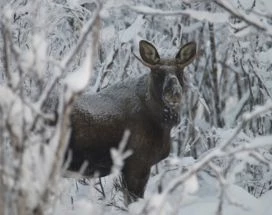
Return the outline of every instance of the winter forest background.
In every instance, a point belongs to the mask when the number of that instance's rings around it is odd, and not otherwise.
[[[272,214],[272,122],[272,2],[268,0],[215,0],[211,1],[189,0],[107,0],[103,1],[79,0],[0,0],[0,7],[0,162],[0,214],[167,214],[214,214],[218,215],[227,214]],[[145,198],[128,206],[124,205],[121,192],[116,181],[116,172],[105,178],[97,179],[63,178],[62,161],[70,131],[69,116],[73,102],[82,91],[86,90],[93,93],[124,79],[138,76],[148,71],[135,57],[138,53],[138,42],[143,38],[156,45],[164,56],[175,54],[181,45],[193,40],[197,43],[198,48],[197,59],[186,70],[187,88],[183,106],[181,123],[172,132],[172,151],[169,157],[154,167],[145,194]]]

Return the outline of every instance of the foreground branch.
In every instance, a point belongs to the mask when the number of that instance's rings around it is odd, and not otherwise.
[[[188,171],[172,180],[165,188],[161,194],[162,202],[166,200],[168,194],[172,193],[176,188],[184,183],[191,178],[198,172],[206,166],[215,158],[225,157],[247,151],[254,150],[258,148],[264,147],[272,144],[271,140],[272,136],[256,138],[252,143],[245,146],[236,147],[228,150],[228,148],[233,142],[233,141],[241,131],[248,122],[254,119],[262,114],[266,113],[272,110],[272,102],[270,101],[265,105],[260,107],[256,107],[255,110],[249,113],[245,113],[242,118],[242,122],[238,125],[231,136],[224,142],[221,145],[205,154],[194,164],[190,167]],[[146,206],[147,208],[149,203],[148,202]]]

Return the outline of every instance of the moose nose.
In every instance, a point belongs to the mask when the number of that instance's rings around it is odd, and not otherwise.
[[[175,89],[173,89],[171,97],[172,103],[180,103],[181,99],[181,88],[180,90],[177,86]]]
[[[175,109],[179,107],[181,102],[181,95],[179,94],[171,94],[168,93],[164,96],[164,100],[167,105],[168,106],[172,108],[173,109]]]

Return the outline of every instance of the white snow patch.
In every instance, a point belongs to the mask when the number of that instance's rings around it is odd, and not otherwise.
[[[113,206],[108,206],[103,209],[104,214],[142,214],[143,210],[148,210],[149,214],[169,214],[192,215],[198,215],[200,211],[202,215],[208,215],[215,214],[218,208],[219,202],[218,194],[219,190],[218,184],[215,179],[207,174],[201,174],[202,182],[198,184],[201,186],[199,190],[192,195],[184,195],[183,190],[178,189],[165,199],[163,195],[154,192],[156,191],[154,180],[158,180],[157,176],[151,177],[147,186],[147,190],[153,190],[153,192],[134,203],[129,205],[128,212],[125,212],[117,209]],[[232,202],[237,203],[238,204],[232,204],[224,197],[223,210],[223,214],[226,215],[230,214],[233,215],[266,215],[272,213],[271,199],[272,197],[272,190],[259,199],[254,197],[243,189],[235,185],[228,185],[226,192]],[[94,189],[89,186],[79,185],[76,192],[69,194],[73,196],[74,202],[73,206],[67,207],[67,204],[60,204],[57,212],[63,211],[66,214],[72,215],[84,213],[85,211],[94,213],[98,213],[99,205],[102,206],[102,202],[106,200],[101,201],[90,198],[91,189],[94,193]],[[109,195],[112,184],[112,177],[101,178],[108,193],[105,195]],[[115,203],[121,205],[122,198],[117,197]],[[81,201],[84,196],[88,198],[91,201]],[[190,186],[195,187],[196,179],[194,179]],[[179,174],[179,170],[176,170],[176,174]],[[69,206],[69,198],[67,198],[68,204]],[[80,209],[85,210],[82,212]]]
[[[103,43],[107,42],[112,41],[115,36],[116,32],[115,33],[115,29],[112,25],[107,27],[106,27],[101,30],[100,36],[100,40],[104,42]]]
[[[142,15],[138,15],[135,21],[126,29],[119,32],[119,39],[121,43],[126,43],[134,39],[137,34],[142,31],[144,25],[146,21],[145,20]]]
[[[199,187],[199,185],[198,180],[196,175],[195,174],[193,175],[188,179],[184,182],[184,193],[189,194],[193,194],[198,191]]]
[[[69,88],[70,89],[74,92],[79,92],[86,88],[89,82],[91,76],[92,70],[92,54],[90,50],[86,57],[82,67],[80,68],[76,71],[69,74],[64,81],[64,83],[66,83]],[[91,48],[90,49],[91,51]]]

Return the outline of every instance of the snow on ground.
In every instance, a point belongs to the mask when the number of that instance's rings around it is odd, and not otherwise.
[[[78,182],[74,179],[63,179],[62,188],[63,191],[60,196],[55,214],[66,214],[70,215],[83,214],[109,214],[113,215],[132,214],[141,214],[144,207],[152,201],[152,205],[156,205],[156,200],[158,204],[162,200],[161,195],[158,194],[158,184],[161,183],[162,187],[166,186],[169,181],[176,175],[180,173],[181,169],[179,167],[168,171],[162,183],[161,182],[161,178],[158,174],[150,177],[145,194],[145,198],[138,201],[130,205],[127,210],[122,201],[122,196],[120,192],[113,191],[113,176],[104,177],[102,180],[106,195],[106,200],[102,198],[102,195],[93,188],[98,179],[95,179],[88,181],[90,185],[84,185]],[[199,188],[195,193],[184,195],[181,188],[176,189],[163,203],[164,206],[160,209],[160,214],[199,215],[200,211],[202,215],[209,215],[216,214],[219,204],[219,192],[217,180],[206,172],[202,172],[198,177]],[[272,214],[272,207],[271,203],[272,195],[272,191],[268,192],[259,199],[256,198],[240,187],[236,185],[229,185],[226,190],[227,195],[230,199],[224,198],[223,207],[223,215],[265,215]],[[100,188],[97,184],[96,188]],[[151,214],[158,214],[156,213],[148,213]],[[117,206],[110,206],[113,204]]]

